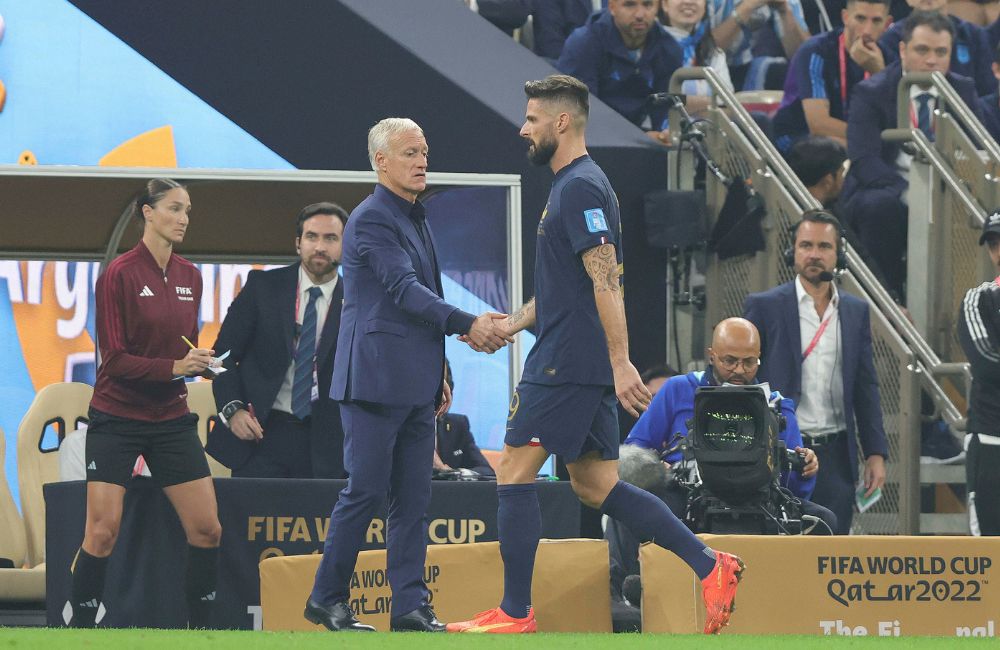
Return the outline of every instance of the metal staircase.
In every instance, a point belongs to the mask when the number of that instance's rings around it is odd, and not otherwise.
[[[911,208],[908,257],[911,261],[908,302],[915,300],[917,315],[912,322],[881,285],[856,250],[847,246],[848,269],[840,279],[841,287],[867,301],[871,307],[873,351],[890,454],[882,500],[855,520],[852,532],[868,534],[968,533],[965,515],[939,515],[920,512],[920,486],[940,482],[964,482],[964,466],[921,466],[919,461],[921,388],[931,397],[938,412],[957,436],[964,431],[965,396],[969,385],[969,372],[954,334],[954,319],[965,289],[982,282],[984,265],[976,261],[978,234],[985,212],[982,206],[1000,201],[994,170],[1000,170],[1000,150],[940,74],[927,75],[944,99],[938,105],[936,142],[931,143],[905,119],[904,128],[886,131],[886,137],[913,142],[918,150],[911,173],[911,192],[926,192],[929,200]],[[683,128],[676,132],[670,179],[672,189],[691,189],[696,161],[689,140],[696,138],[725,177],[745,180],[767,206],[763,227],[766,244],[765,251],[721,261],[711,255],[708,261],[706,321],[707,328],[725,317],[740,315],[745,296],[790,280],[794,272],[782,262],[781,251],[791,245],[789,229],[805,210],[821,207],[797,178],[760,128],[710,68],[683,68],[672,77],[671,92],[679,93],[684,80],[705,79],[712,88],[717,103],[695,129]],[[709,220],[713,222],[726,197],[727,185],[717,175],[705,174]],[[683,126],[679,113],[672,111],[670,124]],[[915,75],[904,79],[903,84],[927,81]],[[943,264],[927,265],[927,259],[940,259]],[[923,269],[914,269],[920,259]]]

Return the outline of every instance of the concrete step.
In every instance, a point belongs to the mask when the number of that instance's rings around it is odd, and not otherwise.
[[[920,463],[920,480],[921,484],[928,484],[945,483],[960,484],[966,482],[965,464],[948,465],[931,463]]]
[[[955,535],[969,535],[968,515],[963,513],[953,514],[922,513],[920,516],[920,530],[921,534]]]

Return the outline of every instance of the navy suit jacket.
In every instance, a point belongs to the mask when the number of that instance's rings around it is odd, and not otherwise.
[[[457,309],[443,300],[443,293],[432,237],[425,246],[409,214],[409,204],[380,184],[351,214],[344,235],[342,262],[345,296],[330,396],[337,401],[360,401],[395,406],[416,406],[432,402],[441,394],[444,366],[444,338],[448,318]]]
[[[478,0],[478,14],[509,35],[516,29],[524,25],[531,13],[531,0]]]
[[[993,94],[979,98],[979,105],[982,116],[981,120],[984,126],[994,140],[1000,142],[1000,93],[994,92]]]
[[[253,405],[258,420],[264,427],[294,354],[296,315],[295,299],[299,276],[299,262],[288,266],[268,271],[251,271],[245,285],[229,308],[215,345],[218,353],[231,352],[224,364],[228,371],[213,379],[213,392],[218,410],[235,399]],[[314,403],[310,420],[310,445],[314,478],[341,478],[345,475],[343,463],[343,433],[338,404],[327,397],[335,358],[344,292],[342,278],[336,284],[320,337],[317,360],[320,399]],[[256,448],[256,442],[240,440],[220,421],[209,434],[206,451],[229,468],[237,469],[247,462]]]
[[[573,31],[584,24],[593,12],[592,0],[536,0],[533,18],[534,47],[536,55],[558,61],[566,40]]]
[[[845,202],[858,190],[864,188],[891,188],[901,193],[907,186],[907,180],[902,177],[896,167],[896,162],[901,148],[897,143],[882,141],[882,130],[897,127],[897,89],[902,76],[902,69],[899,61],[895,61],[877,74],[855,86],[851,96],[847,130],[848,155],[852,163],[842,192]],[[972,82],[966,78],[947,72],[946,78],[974,114],[981,119],[977,98]]]
[[[888,447],[883,425],[877,376],[874,369],[869,307],[864,301],[839,289],[839,313],[842,347],[841,355],[844,404],[848,435],[848,446],[853,475],[857,476],[858,438],[865,457],[877,454],[887,458]],[[793,281],[764,292],[748,295],[744,305],[744,317],[754,323],[761,336],[762,356],[758,379],[769,382],[771,388],[798,403],[801,396],[801,340],[798,305]]]
[[[436,451],[443,462],[453,469],[469,469],[485,476],[494,476],[495,472],[479,448],[471,431],[469,419],[466,415],[460,414],[447,413],[438,419],[436,435]]]

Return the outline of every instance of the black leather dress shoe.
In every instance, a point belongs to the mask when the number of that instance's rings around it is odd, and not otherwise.
[[[396,632],[446,632],[446,625],[438,620],[432,608],[429,604],[425,604],[404,615],[392,618],[390,622],[390,630]]]
[[[343,601],[327,606],[320,605],[311,599],[307,601],[303,616],[312,623],[324,625],[329,631],[346,631],[375,632],[375,627],[360,623],[349,606]]]

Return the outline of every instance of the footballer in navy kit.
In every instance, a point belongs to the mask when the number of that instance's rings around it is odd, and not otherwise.
[[[613,373],[607,351],[607,342],[595,302],[594,284],[579,256],[585,252],[607,244],[609,253],[604,263],[619,273],[622,261],[619,209],[616,197],[602,169],[585,153],[558,171],[538,229],[534,299],[537,340],[530,352],[510,410],[505,442],[510,445],[538,444],[570,463],[589,451],[598,451],[603,459],[616,459],[619,439]],[[585,437],[578,434],[582,431],[591,433]],[[617,277],[610,281],[621,284]]]
[[[585,138],[590,96],[585,84],[570,76],[556,75],[524,84],[528,102],[521,136],[529,141],[528,158],[537,165],[549,165],[556,177],[538,228],[534,298],[500,323],[508,335],[534,325],[538,336],[511,404],[504,447],[497,470],[498,494],[498,533],[504,568],[504,595],[500,606],[447,626],[449,632],[530,633],[538,629],[531,603],[531,577],[542,524],[534,477],[552,452],[564,458],[574,490],[582,502],[622,522],[641,541],[653,541],[681,557],[702,578],[706,613],[705,633],[716,633],[728,623],[744,563],[734,556],[707,548],[657,497],[617,479],[618,433],[616,401],[637,418],[653,399],[630,360],[621,281],[622,258],[619,207],[607,177],[587,153]]]

